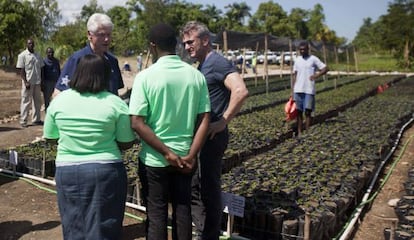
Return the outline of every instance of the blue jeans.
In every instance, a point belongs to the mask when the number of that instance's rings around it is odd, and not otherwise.
[[[191,207],[191,174],[184,174],[179,172],[172,167],[151,167],[145,165],[139,160],[139,175],[141,183],[143,200],[147,210],[146,231],[147,235],[146,239],[151,240],[167,240],[168,236],[167,230],[168,218],[168,203],[170,198],[172,206],[172,240],[191,240],[192,234]]]
[[[222,159],[229,140],[228,129],[219,133],[212,139],[207,139],[200,153],[200,163],[196,171],[193,176],[192,183],[192,204],[191,208],[193,221],[195,225],[197,235],[201,236],[201,239],[206,240],[215,240],[219,239],[220,233],[222,210],[223,212],[221,197],[221,185],[222,163]]]
[[[124,214],[127,189],[127,180],[126,171],[122,162],[117,163],[108,163],[106,164],[92,163],[70,166],[61,166],[56,168],[56,175],[55,175],[57,190],[58,205],[61,218],[63,234],[64,239],[70,240],[93,239],[112,239],[121,239],[122,227]]]

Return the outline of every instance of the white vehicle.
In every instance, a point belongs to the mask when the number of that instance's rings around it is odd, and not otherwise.
[[[280,65],[281,63],[282,65],[282,57],[283,59],[283,64],[289,65],[294,62],[297,56],[297,53],[295,52],[284,52],[279,56],[278,56],[276,60],[276,64]]]
[[[237,60],[239,58],[239,54],[238,51],[236,51],[228,50],[227,53],[227,59],[230,61]]]
[[[268,51],[267,54],[267,60],[268,64],[276,64],[277,60],[277,58],[278,54],[274,52]],[[265,59],[265,55],[264,54],[260,54],[257,58],[257,62],[263,64]]]
[[[252,62],[253,56],[256,54],[255,51],[246,51],[246,52],[243,57],[243,54],[241,54],[238,59],[240,61],[244,60],[243,59],[244,56],[245,58],[245,60],[247,64],[251,64]]]

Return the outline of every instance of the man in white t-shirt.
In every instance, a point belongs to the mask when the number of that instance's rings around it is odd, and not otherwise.
[[[319,58],[313,55],[309,54],[309,46],[307,42],[302,42],[299,46],[300,56],[296,58],[293,68],[294,73],[293,76],[293,80],[292,84],[293,88],[292,95],[293,95],[298,113],[297,118],[298,131],[298,135],[302,134],[303,128],[303,113],[305,113],[305,129],[309,129],[311,122],[311,115],[315,108],[315,96],[316,92],[315,85],[315,81],[321,76],[327,73],[329,69],[326,64],[322,62]]]
[[[20,123],[23,128],[27,127],[27,121],[30,107],[32,104],[32,125],[42,125],[41,116],[40,111],[42,103],[41,92],[41,84],[43,77],[43,70],[44,64],[43,60],[38,53],[34,52],[35,43],[33,39],[27,39],[27,48],[22,52],[18,56],[16,67],[20,72],[22,83],[21,101],[20,118]]]

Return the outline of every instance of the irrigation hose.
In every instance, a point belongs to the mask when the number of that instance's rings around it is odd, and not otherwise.
[[[56,190],[55,190],[42,186],[31,180],[23,177],[16,176],[12,176],[8,174],[6,174],[0,173],[1,176],[7,177],[19,180],[22,180],[33,185],[38,188],[42,190],[47,191],[47,192],[56,194],[57,193]]]
[[[360,205],[363,205],[372,202],[376,197],[379,193],[379,192],[383,187],[388,180],[391,175],[392,171],[396,168],[395,167],[402,157],[402,156],[406,149],[409,143],[414,139],[414,135],[412,135],[412,137],[411,135],[405,144],[404,144],[402,149],[399,155],[394,163],[392,164],[390,169],[386,175],[383,181],[380,185],[378,191],[374,192],[374,194],[366,201],[361,203]]]
[[[403,155],[408,145],[413,139],[414,135],[412,135],[407,140],[393,164],[391,166],[379,187],[370,197],[365,200],[365,196],[362,202],[357,206],[351,215],[350,221],[347,222],[342,229],[334,239],[347,239],[349,232],[346,231],[351,231],[362,210],[365,205],[373,201],[383,187],[387,182],[393,171]],[[413,122],[414,118],[412,118],[403,126],[399,135],[401,135],[405,128]],[[371,186],[367,191],[365,195],[369,195]],[[394,150],[397,147],[399,141],[400,140],[396,141],[396,146],[394,146]],[[380,170],[382,169],[382,165],[378,170],[376,175],[378,175]],[[386,159],[392,154],[393,150],[391,150],[389,155]],[[372,183],[376,181],[375,177]],[[348,232],[345,234],[343,233]]]

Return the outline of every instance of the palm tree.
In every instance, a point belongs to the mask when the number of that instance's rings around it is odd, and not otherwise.
[[[235,3],[225,6],[226,9],[229,9],[225,14],[227,18],[228,22],[228,26],[227,27],[231,29],[237,26],[241,27],[245,25],[246,19],[247,17],[251,17],[250,10],[252,9],[244,2],[240,3]]]
[[[212,5],[207,4],[205,8],[205,9],[202,10],[204,14],[208,17],[208,26],[211,32],[218,32],[221,30],[222,26],[222,22],[223,18],[222,15],[222,11],[215,6],[214,4]]]
[[[213,19],[214,21],[218,21],[221,17],[222,11],[219,9],[213,4],[214,5],[207,4],[203,12],[209,16],[209,18]]]

